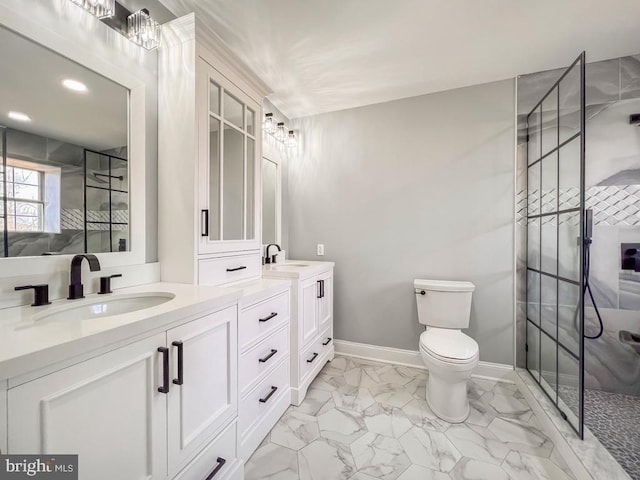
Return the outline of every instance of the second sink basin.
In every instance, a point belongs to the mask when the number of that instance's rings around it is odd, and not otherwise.
[[[149,293],[112,296],[103,298],[94,298],[81,300],[53,309],[43,312],[34,317],[34,321],[70,321],[85,320],[129,313],[153,307],[167,302],[175,298],[175,294],[163,292],[151,292]]]

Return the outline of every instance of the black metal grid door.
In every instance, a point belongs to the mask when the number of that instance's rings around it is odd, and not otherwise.
[[[526,367],[540,387],[554,403],[579,436],[583,438],[584,362],[584,288],[585,120],[585,53],[583,52],[563,74],[527,116],[527,294]]]

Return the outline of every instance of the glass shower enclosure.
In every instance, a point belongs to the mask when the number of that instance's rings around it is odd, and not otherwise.
[[[527,116],[527,241],[526,368],[579,436],[583,438],[584,370],[584,249],[586,223],[585,211],[585,54],[584,51],[566,70],[535,106]]]

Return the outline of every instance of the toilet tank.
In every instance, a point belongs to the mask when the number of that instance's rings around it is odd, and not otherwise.
[[[469,282],[416,279],[414,285],[416,295],[419,323],[429,326],[441,328],[462,329],[469,327],[472,294],[475,288],[474,284]]]

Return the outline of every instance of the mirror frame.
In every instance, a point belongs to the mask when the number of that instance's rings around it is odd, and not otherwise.
[[[275,243],[282,247],[282,167],[282,161],[278,155],[268,156],[264,154],[261,158],[262,161],[270,161],[276,165],[276,233]],[[264,208],[263,196],[264,192],[261,187],[261,204]],[[262,188],[263,175],[264,169],[261,167],[261,179],[260,183]],[[262,237],[260,240],[264,251],[267,244],[265,244]],[[261,223],[264,219],[264,211],[263,209]],[[261,236],[264,232],[264,229],[262,229]]]
[[[145,80],[131,71],[120,58],[134,59],[143,55],[138,47],[81,9],[65,0],[64,4],[57,0],[49,11],[39,12],[44,8],[27,2],[12,2],[1,0],[0,5],[0,25],[121,85],[129,90],[128,144],[129,155],[130,251],[124,252],[96,253],[103,268],[146,264],[146,128],[145,124],[146,108],[146,89]],[[73,254],[56,256],[10,257],[0,258],[0,279],[19,276],[50,274],[57,271],[67,271]],[[50,24],[38,19],[38,14],[47,16],[56,15],[60,16],[60,23]],[[73,24],[73,29],[67,28]]]

